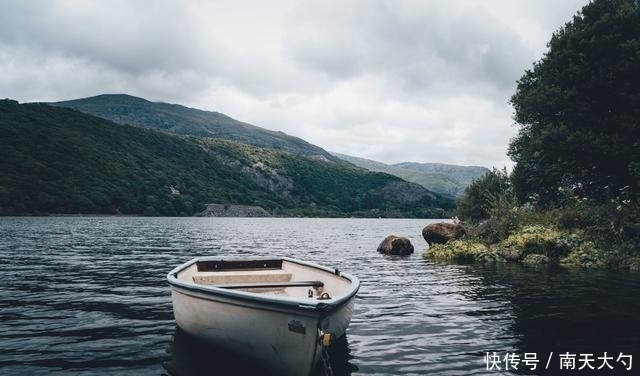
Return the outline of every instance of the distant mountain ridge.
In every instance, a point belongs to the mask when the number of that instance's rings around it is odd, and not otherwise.
[[[390,165],[380,162],[338,153],[332,153],[333,155],[357,166],[371,171],[388,173],[399,177],[407,181],[418,184],[435,193],[452,198],[458,197],[463,193],[465,188],[474,180],[486,174],[490,170],[484,167],[474,166],[464,166],[436,163],[428,163],[404,162]]]
[[[160,102],[152,102],[145,99],[125,94],[103,94],[92,97],[49,103],[51,105],[71,108],[118,123],[162,130],[181,135],[188,135],[226,139],[240,142],[255,146],[287,151],[300,155],[339,162],[341,161],[325,150],[302,139],[281,132],[269,130],[240,121],[218,112],[206,111],[175,104]]]
[[[437,174],[441,174],[452,177],[461,183],[466,186],[472,183],[472,181],[491,171],[488,168],[479,166],[466,166],[436,163],[401,162],[393,165],[400,168],[420,172]]]

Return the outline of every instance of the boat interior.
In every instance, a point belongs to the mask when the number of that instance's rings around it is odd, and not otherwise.
[[[177,278],[188,283],[200,285],[206,285],[261,294],[280,295],[299,298],[305,298],[323,300],[328,300],[338,296],[345,291],[351,282],[340,275],[338,271],[334,273],[321,269],[280,259],[269,259],[267,260],[200,260],[179,272]]]

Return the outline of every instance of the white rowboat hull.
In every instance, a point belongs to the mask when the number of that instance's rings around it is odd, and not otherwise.
[[[359,283],[355,277],[313,264],[286,258],[280,259],[283,270],[322,281],[332,299],[322,300],[307,296],[308,287],[288,287],[278,294],[269,293],[269,289],[230,289],[214,285],[200,285],[190,281],[205,278],[220,279],[222,275],[231,274],[227,279],[236,277],[241,272],[196,271],[196,265],[221,262],[227,265],[239,259],[202,258],[192,260],[171,271],[167,277],[171,285],[174,316],[179,327],[188,334],[243,355],[250,357],[275,373],[282,375],[307,375],[311,373],[319,359],[323,348],[320,339],[320,334],[329,333],[335,337],[343,336],[351,319]],[[273,259],[252,258],[242,260],[254,263]],[[256,273],[269,274],[272,279],[271,272],[265,270]]]

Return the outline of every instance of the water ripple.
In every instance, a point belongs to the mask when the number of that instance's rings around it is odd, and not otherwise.
[[[115,218],[83,218],[0,218],[0,262],[5,266],[3,284],[0,288],[0,375],[44,374],[75,375],[114,374],[158,375],[163,374],[187,375],[210,374],[212,362],[234,365],[228,374],[263,373],[260,367],[193,340],[176,329],[165,275],[171,268],[197,255],[272,255],[299,258],[334,267],[357,275],[363,284],[356,298],[355,312],[345,340],[331,352],[335,375],[425,375],[496,374],[486,370],[483,358],[487,352],[512,353],[560,351],[633,352],[640,348],[640,304],[637,299],[640,286],[638,274],[528,269],[508,266],[467,266],[439,264],[423,260],[419,255],[426,246],[420,234],[427,220],[330,219]],[[383,256],[374,252],[379,242],[390,233],[409,237],[418,252],[410,257]]]

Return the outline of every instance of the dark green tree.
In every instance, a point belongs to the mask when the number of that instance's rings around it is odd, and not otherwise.
[[[475,180],[465,189],[464,193],[457,201],[456,213],[461,219],[475,221],[488,218],[491,205],[497,198],[510,192],[510,181],[506,169],[499,170],[494,168],[482,177]]]
[[[568,190],[597,201],[616,197],[621,190],[637,195],[640,178],[640,2],[636,0],[594,0],[553,35],[548,45],[548,53],[521,77],[511,101],[515,111],[515,120],[520,126],[519,134],[510,142],[509,155],[516,163],[512,177],[514,188],[520,200],[527,201],[533,196],[542,204],[548,206],[561,206],[564,193]]]

